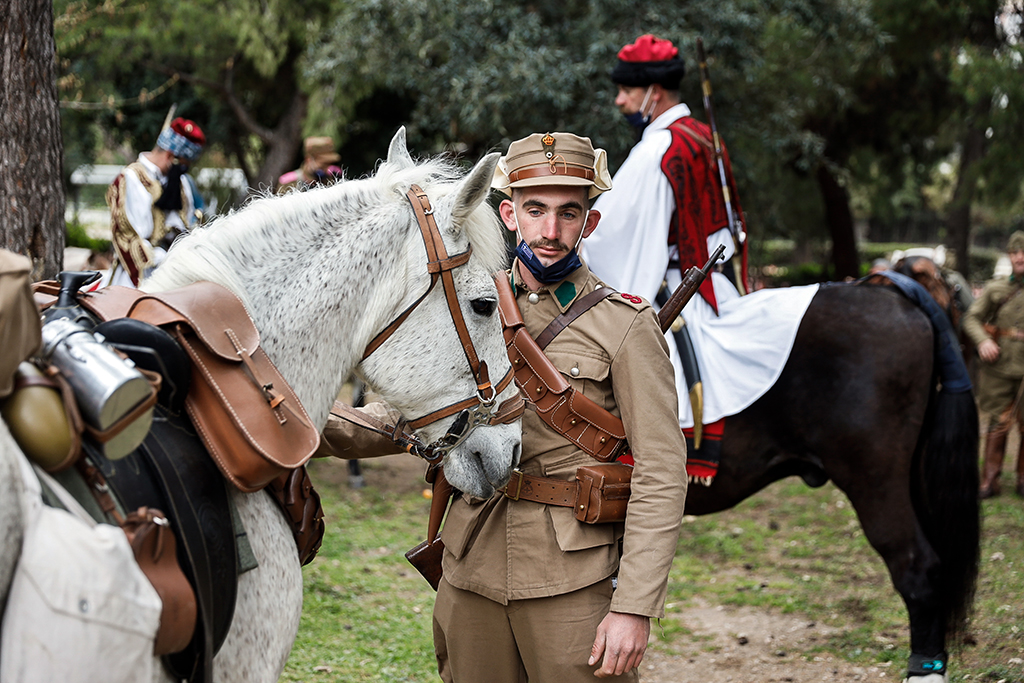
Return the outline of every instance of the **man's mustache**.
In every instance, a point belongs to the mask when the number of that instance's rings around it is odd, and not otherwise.
[[[568,252],[570,247],[556,240],[551,240],[544,238],[539,238],[529,243],[531,249],[543,248],[554,249],[564,252]]]

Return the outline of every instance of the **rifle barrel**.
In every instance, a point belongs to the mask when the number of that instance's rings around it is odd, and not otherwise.
[[[721,243],[702,268],[690,267],[686,272],[681,283],[658,312],[659,325],[664,333],[670,326],[697,291],[715,263],[723,257],[726,246]]]

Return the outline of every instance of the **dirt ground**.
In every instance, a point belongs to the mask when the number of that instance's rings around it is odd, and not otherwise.
[[[830,634],[829,627],[799,616],[764,613],[747,608],[739,609],[711,604],[697,604],[665,618],[677,620],[694,635],[690,638],[680,637],[669,647],[653,641],[641,666],[641,678],[644,683],[816,683],[823,681],[900,681],[904,672],[901,665],[856,666],[827,655],[806,659],[802,653]],[[423,464],[407,455],[396,455],[360,462],[365,484],[385,490],[407,492],[424,491]],[[344,487],[347,473],[344,463],[339,463],[326,478]],[[654,622],[652,632],[659,627]]]

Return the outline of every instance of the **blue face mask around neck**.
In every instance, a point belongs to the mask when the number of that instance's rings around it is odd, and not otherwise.
[[[522,264],[527,268],[537,281],[543,284],[552,284],[562,280],[582,265],[581,261],[575,248],[564,257],[550,266],[543,265],[526,242],[520,240],[515,251],[516,255]]]
[[[526,267],[538,282],[545,284],[552,284],[562,280],[582,265],[577,249],[583,236],[582,230],[579,238],[571,251],[564,257],[549,266],[544,266],[523,238],[519,226],[518,215],[513,209],[513,214],[516,224],[517,234],[520,238],[515,251],[517,257]],[[589,216],[589,209],[584,218],[584,227]]]

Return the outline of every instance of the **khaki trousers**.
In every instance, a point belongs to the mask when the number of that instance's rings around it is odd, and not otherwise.
[[[433,624],[435,649],[440,677],[447,683],[592,683],[599,680],[632,683],[640,681],[637,669],[615,678],[598,679],[593,675],[601,663],[591,667],[587,664],[598,626],[609,610],[612,595],[611,578],[565,595],[514,601],[505,606],[471,592],[454,588],[442,577],[435,602]]]

